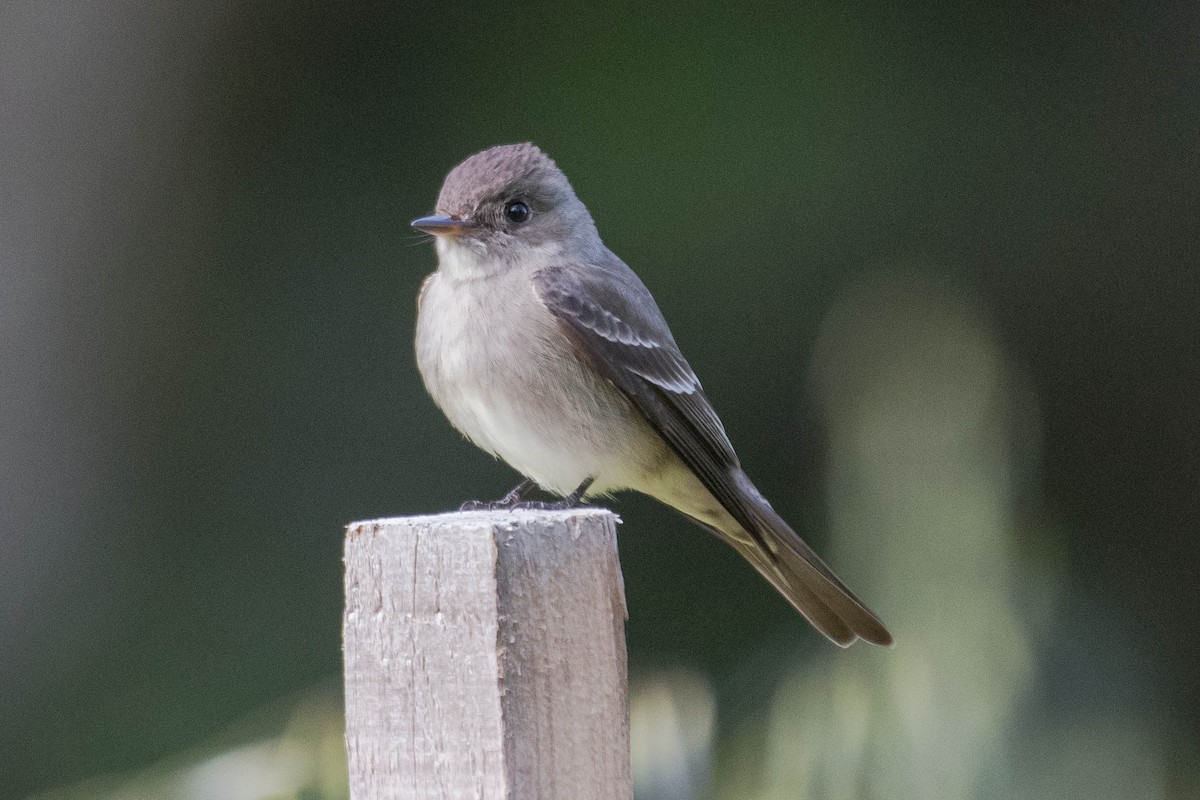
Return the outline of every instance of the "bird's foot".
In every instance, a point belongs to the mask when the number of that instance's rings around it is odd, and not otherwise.
[[[532,480],[527,479],[507,493],[503,498],[493,501],[482,501],[474,500],[466,501],[459,507],[459,511],[485,511],[510,510],[521,506],[521,498],[536,485]]]
[[[521,501],[525,494],[535,486],[535,482],[528,479],[524,481],[499,500],[491,501],[469,500],[460,506],[459,511],[535,510],[556,511],[573,509],[581,505],[584,494],[593,482],[593,478],[588,478],[571,494],[557,501]]]
[[[469,500],[461,504],[458,509],[460,512],[483,511],[510,509],[514,506],[507,504],[501,500],[491,501]]]
[[[574,491],[569,495],[557,501],[529,501],[516,503],[511,507],[515,510],[535,510],[558,511],[573,509],[581,505],[584,495],[595,479],[588,478]]]
[[[567,510],[578,507],[582,503],[578,501],[572,502],[570,497],[554,501],[526,501],[515,504],[509,507],[513,510],[531,510],[556,511]]]

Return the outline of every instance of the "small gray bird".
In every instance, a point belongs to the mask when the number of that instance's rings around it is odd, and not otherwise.
[[[591,497],[633,488],[680,511],[738,551],[820,632],[842,647],[860,639],[886,646],[894,641],[885,627],[780,517],[745,474],[721,424],[647,288],[628,266],[604,246],[588,211],[556,164],[533,144],[497,146],[468,158],[448,173],[433,216],[416,219],[411,225],[435,236],[439,267],[421,287],[415,346],[418,366],[428,391],[453,425],[474,443],[513,467],[527,478],[500,501],[468,506],[570,508]],[[557,503],[525,504],[521,500],[535,485],[565,498]]]

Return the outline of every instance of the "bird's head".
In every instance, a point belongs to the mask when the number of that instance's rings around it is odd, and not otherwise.
[[[565,175],[548,156],[531,143],[496,146],[468,158],[453,169],[446,178],[437,202],[436,214],[412,221],[413,228],[435,235],[441,267],[454,277],[482,277],[517,268],[537,270],[558,260],[587,258],[593,249],[601,246],[593,221],[585,206],[579,201]]]

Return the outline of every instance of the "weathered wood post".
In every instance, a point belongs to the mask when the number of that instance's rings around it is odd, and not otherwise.
[[[616,546],[616,516],[599,508],[560,512],[472,512],[360,522],[347,527],[344,634],[346,730],[352,800],[430,799],[529,800],[629,800],[631,796],[624,626],[625,602]]]

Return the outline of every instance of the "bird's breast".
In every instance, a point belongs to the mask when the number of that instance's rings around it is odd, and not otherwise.
[[[659,456],[660,442],[625,397],[581,360],[527,280],[518,275],[502,275],[479,281],[455,281],[435,272],[423,288],[419,307],[416,343],[418,365],[428,391],[453,425],[473,442],[551,490],[567,495],[586,478],[595,478],[598,491],[620,488],[636,482],[635,473]]]

